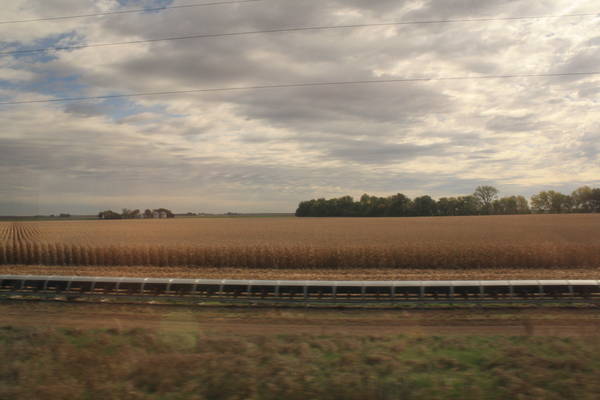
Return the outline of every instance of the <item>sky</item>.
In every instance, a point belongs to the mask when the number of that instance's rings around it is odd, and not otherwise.
[[[404,194],[413,197],[429,193],[433,198],[469,194],[479,185],[494,185],[502,195],[531,195],[542,190],[571,191],[582,185],[600,186],[600,75],[448,80],[239,90],[105,99],[0,105],[0,215],[24,215],[66,212],[83,215],[106,209],[167,207],[177,212],[293,212],[299,201],[319,197]],[[154,92],[318,82],[540,74],[600,71],[600,8],[595,0],[475,0],[264,0],[242,3],[24,23],[0,23],[0,53],[60,46],[143,40],[186,35],[224,33],[301,27],[472,18],[494,18],[596,13],[577,17],[437,23],[242,35],[85,48],[37,53],[0,55],[0,102],[10,102]],[[192,0],[11,0],[0,8],[0,22],[131,9],[192,4]]]

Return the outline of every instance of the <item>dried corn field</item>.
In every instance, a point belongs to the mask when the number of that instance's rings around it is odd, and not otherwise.
[[[435,270],[586,269],[600,269],[600,215],[539,215],[505,216],[403,218],[198,218],[163,220],[116,220],[17,222],[0,222],[0,265],[84,266],[143,266],[168,268],[177,267],[301,270],[325,269],[330,270]]]

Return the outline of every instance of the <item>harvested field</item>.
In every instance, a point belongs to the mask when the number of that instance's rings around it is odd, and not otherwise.
[[[336,271],[363,270],[393,271],[482,270],[481,280],[491,271],[559,270],[557,275],[569,271],[596,271],[600,266],[600,214],[574,214],[570,215],[537,215],[415,218],[261,218],[143,220],[10,222],[0,223],[0,265],[89,266],[148,266],[165,268],[188,267],[236,271],[246,269],[269,270],[305,270],[308,275],[317,270],[332,270]]]

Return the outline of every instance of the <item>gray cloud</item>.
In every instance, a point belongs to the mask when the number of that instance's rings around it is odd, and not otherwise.
[[[82,103],[67,103],[63,108],[65,112],[82,116],[101,116],[106,115],[106,107],[101,105],[89,102]]]
[[[248,117],[262,119],[276,124],[289,126],[291,124],[312,130],[352,132],[345,124],[354,124],[359,120],[361,124],[370,123],[383,123],[394,124],[394,130],[410,122],[418,121],[423,115],[438,112],[449,112],[453,107],[447,96],[430,89],[412,85],[374,85],[356,86],[271,90],[260,93],[242,93],[228,100],[237,103],[239,111]],[[382,132],[363,130],[361,134],[378,135]],[[336,129],[336,124],[340,124],[340,129]]]
[[[538,130],[544,127],[543,121],[539,121],[534,115],[526,115],[521,117],[503,116],[496,116],[489,120],[486,125],[487,129],[500,132],[524,132]]]
[[[597,71],[598,65],[600,65],[600,47],[591,47],[587,48],[581,48],[569,57],[565,59],[562,65],[558,69],[558,71],[563,72],[575,71],[588,72]],[[585,77],[580,78],[585,80]]]
[[[331,156],[337,158],[350,161],[369,164],[394,163],[400,162],[425,155],[431,155],[440,154],[446,146],[441,144],[429,145],[402,144],[354,141],[340,142],[332,143],[330,147],[324,150]]]

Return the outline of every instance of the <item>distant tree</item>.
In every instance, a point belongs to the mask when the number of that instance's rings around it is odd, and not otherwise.
[[[542,191],[536,194],[531,197],[531,206],[534,212],[539,213],[543,213],[550,212],[551,208],[551,204],[550,197],[547,191]]]
[[[385,216],[388,212],[387,208],[388,200],[380,197],[363,194],[361,197],[359,206],[360,214],[361,216],[374,217]]]
[[[105,210],[107,211],[103,211],[99,212],[98,217],[98,218],[103,219],[121,219],[122,217],[120,214],[115,212],[111,210]]]
[[[568,195],[562,194],[564,193],[556,192],[552,190],[548,192],[550,196],[551,202],[551,211],[555,213],[571,212],[572,208],[572,198]]]
[[[59,216],[61,218],[69,218],[71,215],[67,213],[60,213]]]
[[[399,193],[389,197],[386,202],[388,210],[386,214],[389,216],[410,216],[412,209],[412,200],[403,194]]]
[[[140,210],[138,209],[133,210],[125,208],[123,208],[122,211],[121,215],[123,219],[132,219],[139,218],[140,216]]]
[[[493,213],[496,214],[527,214],[530,212],[528,203],[524,196],[508,196],[493,201],[492,205]]]
[[[350,196],[345,196],[335,199],[336,216],[342,216],[346,217],[351,216],[356,216],[358,213],[358,208],[354,201],[354,199]]]
[[[328,203],[326,199],[324,198],[320,198],[316,200],[316,202],[313,208],[314,216],[322,217],[325,216],[329,216],[331,211]]]
[[[167,218],[173,218],[175,217],[174,212],[173,214],[171,210],[164,208],[160,208],[152,210],[159,213],[163,212],[166,214]]]
[[[457,197],[456,215],[477,215],[479,211],[480,207],[480,202],[478,198],[473,195],[466,196],[461,196]]]
[[[452,216],[456,215],[458,203],[456,198],[452,197],[449,198],[445,197],[441,197],[437,203],[437,207],[438,215],[443,216]]]
[[[491,186],[483,185],[485,186],[479,186],[474,190],[473,196],[477,199],[480,204],[480,209],[482,214],[490,214],[493,209],[493,202],[497,199],[498,191],[495,187]]]
[[[437,215],[437,204],[429,195],[426,195],[415,198],[412,203],[413,215],[418,216],[432,216]]]
[[[153,218],[153,215],[152,210],[148,209],[146,209],[143,214],[144,218]]]
[[[571,195],[572,200],[572,204],[575,211],[580,212],[592,212],[593,207],[592,206],[593,189],[588,186],[582,186],[573,191]]]
[[[305,217],[312,216],[312,208],[313,200],[309,200],[311,201],[301,201],[298,206],[296,210],[295,215],[298,217]]]
[[[378,197],[374,196],[374,201],[370,216],[377,217],[390,216],[390,204],[392,196],[388,197]]]
[[[592,189],[589,202],[590,206],[592,212],[600,212],[600,188],[595,188],[593,189]]]
[[[516,196],[517,208],[517,213],[520,214],[528,214],[531,212],[529,206],[527,199],[523,196],[520,195]]]
[[[496,199],[498,200],[494,200],[492,204],[492,213],[495,214],[505,214],[502,199]]]
[[[518,214],[517,210],[518,206],[516,196],[510,196],[508,197],[504,197],[493,201],[493,214]]]
[[[296,216],[303,217],[331,217],[338,216],[347,217],[351,216],[374,217],[392,216],[396,217],[409,216],[442,216],[492,214],[522,214],[551,212],[556,213],[582,209],[581,203],[591,212],[600,212],[600,189],[588,189],[584,187],[575,191],[573,197],[554,191],[543,191],[531,197],[531,206],[525,197],[520,195],[516,196],[497,197],[498,190],[490,186],[479,186],[473,195],[453,197],[443,197],[436,201],[427,195],[418,197],[413,200],[401,193],[386,197],[381,197],[363,194],[357,202],[350,196],[344,196],[330,199],[320,198],[300,202],[296,210]],[[166,209],[157,209],[156,212]]]
[[[570,196],[551,190],[547,191],[544,191],[532,196],[531,200],[532,208],[535,212],[542,213],[555,213],[570,212],[572,207],[572,200]]]

